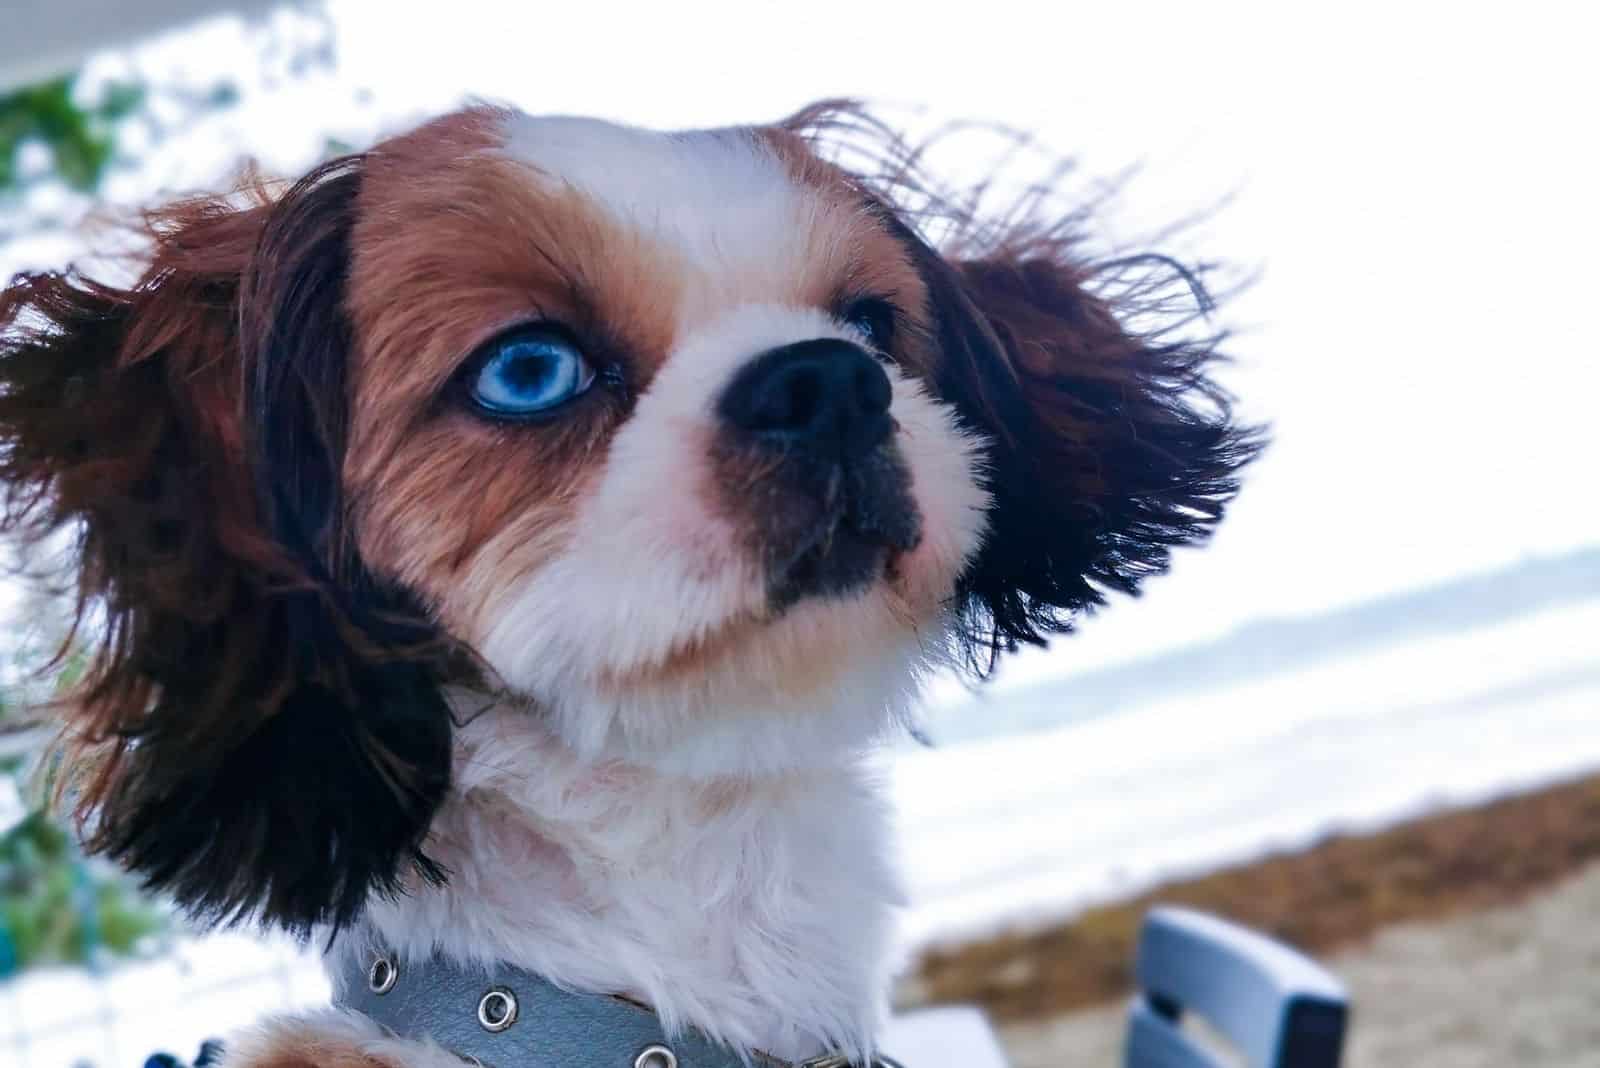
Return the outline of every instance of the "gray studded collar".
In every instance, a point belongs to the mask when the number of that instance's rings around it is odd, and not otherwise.
[[[746,1068],[849,1068],[851,1061],[838,1054],[826,1054],[795,1065],[759,1054],[750,1059],[692,1030],[669,1039],[653,1011],[623,998],[566,991],[532,973],[502,965],[486,968],[461,965],[437,957],[425,962],[402,964],[393,956],[377,955],[348,961],[339,983],[338,1006],[360,1012],[398,1036],[429,1040],[467,1060],[489,1068]],[[900,1068],[880,1057],[872,1068]]]

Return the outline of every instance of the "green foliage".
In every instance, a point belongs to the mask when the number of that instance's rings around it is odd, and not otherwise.
[[[41,812],[35,812],[0,838],[0,944],[9,943],[9,950],[0,947],[0,966],[10,956],[15,968],[50,963],[87,963],[104,954],[124,955],[133,952],[142,940],[162,929],[164,919],[154,907],[140,900],[119,880],[95,869],[84,858],[68,832]]]
[[[0,823],[0,979],[20,968],[44,964],[93,964],[105,958],[135,953],[141,942],[166,927],[166,912],[141,896],[125,877],[107,865],[85,858],[69,828],[37,803],[9,830]],[[29,710],[29,704],[71,685],[85,669],[82,647],[74,643],[59,659],[55,655],[70,626],[59,594],[39,590],[25,607],[28,624],[10,629],[0,660],[5,662],[5,683],[0,686],[0,739],[39,736],[17,733],[38,714]],[[30,772],[23,758],[0,758],[0,792],[15,789],[15,798],[49,794],[49,777]],[[43,789],[28,791],[23,779],[32,779]]]
[[[90,191],[98,185],[116,154],[116,126],[143,108],[148,92],[142,84],[122,83],[107,86],[96,102],[86,104],[75,98],[76,77],[68,76],[0,95],[0,191],[16,190],[22,179],[18,165],[23,146],[32,141],[41,144],[51,152],[54,173],[67,185],[79,191]]]
[[[325,14],[310,9],[298,23],[278,22],[251,36],[241,59],[220,82],[190,81],[177,71],[171,77],[105,82],[77,73],[0,94],[0,243],[68,223],[115,172],[138,172],[151,148],[193,127],[196,120],[237,106],[244,95],[333,66],[333,29]],[[0,979],[19,968],[48,963],[92,963],[107,955],[127,954],[166,925],[169,912],[143,897],[121,874],[84,856],[69,829],[45,811],[31,810],[15,827],[0,826]],[[87,668],[81,644],[56,659],[70,613],[61,593],[42,591],[0,629],[0,743],[18,736],[35,717],[38,700],[72,683]],[[19,761],[0,758],[0,791],[5,791],[23,774]],[[31,196],[34,188],[75,193],[64,209]],[[346,152],[350,146],[330,135],[326,154]],[[45,166],[28,157],[39,145],[49,154]]]

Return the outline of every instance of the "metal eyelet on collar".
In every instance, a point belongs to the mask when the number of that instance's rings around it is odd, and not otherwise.
[[[383,996],[393,989],[398,979],[398,965],[388,957],[380,956],[369,966],[368,979],[369,988],[375,995]]]
[[[653,1044],[646,1047],[638,1054],[633,1063],[633,1068],[677,1068],[678,1062],[676,1055],[670,1048],[659,1044]]]
[[[482,996],[478,1005],[477,1014],[478,1021],[483,1029],[491,1033],[504,1032],[516,1022],[518,1014],[518,1003],[515,995],[510,989],[503,987],[496,987],[491,989]]]

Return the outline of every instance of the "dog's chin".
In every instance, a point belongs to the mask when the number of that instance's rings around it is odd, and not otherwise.
[[[946,586],[929,573],[926,547],[907,553],[857,530],[844,530],[795,557],[782,579],[784,604],[776,605],[770,591],[690,630],[665,600],[649,602],[649,614],[634,614],[630,624],[642,632],[675,630],[674,639],[657,644],[647,656],[624,657],[628,632],[620,631],[600,650],[613,655],[560,665],[553,656],[564,634],[551,630],[545,655],[512,662],[523,674],[500,673],[507,691],[520,696],[576,751],[592,759],[618,759],[691,775],[766,774],[827,765],[884,737],[904,717],[924,671],[939,658]],[[528,618],[549,623],[548,612]]]
[[[850,659],[853,648],[873,646],[880,641],[897,642],[909,628],[906,624],[913,613],[896,587],[899,565],[921,542],[921,518],[914,505],[897,500],[892,522],[875,521],[852,509],[816,520],[811,530],[793,541],[781,555],[769,553],[765,602],[759,609],[736,615],[675,647],[659,662],[646,666],[639,680],[655,681],[697,673],[706,675],[736,670],[742,658],[767,666],[796,661],[809,667],[803,674],[825,679],[828,664]],[[779,683],[786,673],[774,670],[772,682]]]
[[[887,575],[894,550],[889,545],[842,527],[798,554],[771,584],[770,603],[775,613],[780,613],[807,598],[845,597],[859,594]]]
[[[841,531],[796,556],[782,572],[771,579],[765,604],[734,615],[676,643],[647,661],[601,673],[607,688],[623,689],[710,680],[730,675],[752,674],[752,681],[777,686],[790,676],[782,667],[792,662],[810,666],[802,675],[821,680],[829,664],[845,657],[859,643],[874,644],[874,639],[894,640],[907,614],[893,580],[901,551],[855,532]],[[758,665],[769,673],[764,677],[753,670]]]
[[[812,534],[770,567],[768,586],[768,610],[774,617],[809,599],[843,599],[862,595],[878,583],[892,583],[901,557],[915,549],[920,541],[920,518],[912,508],[890,528],[874,528],[850,516],[820,524]]]
[[[901,601],[883,580],[866,580],[849,593],[806,594],[778,613],[728,624],[709,639],[681,649],[662,663],[640,668],[590,689],[577,713],[585,720],[576,730],[592,740],[589,751],[688,774],[769,773],[828,765],[881,739],[904,719],[933,650],[924,644],[938,626],[917,627],[906,615]],[[610,721],[604,737],[589,732],[598,725],[592,717]]]

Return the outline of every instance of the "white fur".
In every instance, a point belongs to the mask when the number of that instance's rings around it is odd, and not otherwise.
[[[436,852],[454,874],[448,886],[373,907],[372,921],[382,938],[409,954],[508,960],[580,989],[628,992],[654,1007],[670,1026],[690,1025],[738,1046],[798,1059],[830,1046],[865,1053],[880,1023],[891,965],[887,950],[895,889],[883,806],[869,769],[871,745],[906,708],[922,671],[940,657],[945,630],[944,599],[982,534],[986,499],[977,482],[978,446],[959,431],[948,408],[891,368],[891,413],[924,522],[924,542],[903,560],[898,585],[883,583],[852,598],[805,601],[769,619],[764,579],[735,543],[732,529],[707,508],[705,445],[714,425],[713,400],[749,354],[802,338],[850,336],[819,310],[747,304],[682,339],[620,433],[558,556],[500,591],[470,637],[511,689],[530,698],[526,709],[462,697],[455,797],[435,827]],[[740,633],[729,654],[687,677],[653,681],[647,672],[691,640],[732,626]],[[619,685],[607,678],[643,668],[644,679]]]
[[[622,761],[591,761],[579,757],[524,711],[499,706],[481,714],[468,703],[457,753],[455,796],[437,819],[433,852],[453,873],[447,886],[372,905],[370,923],[385,942],[409,958],[439,951],[465,961],[509,960],[573,988],[630,994],[655,1008],[670,1029],[690,1024],[737,1047],[797,1059],[831,1046],[865,1053],[880,1023],[892,960],[888,957],[891,908],[900,898],[890,866],[884,807],[868,762],[844,759],[834,768],[754,779],[690,781]],[[364,939],[351,936],[335,950],[367,957]]]
[[[796,186],[771,151],[747,130],[731,129],[664,133],[577,117],[535,117],[514,113],[505,122],[505,154],[533,166],[547,180],[578,190],[619,222],[638,229],[676,248],[688,262],[708,275],[740,275],[796,262],[803,256],[811,230],[805,223],[817,200]]]

